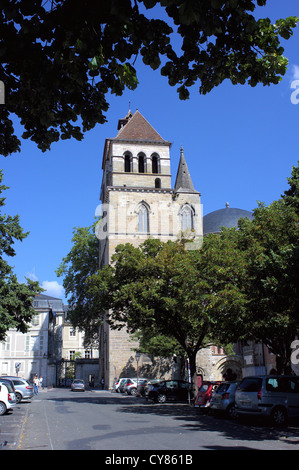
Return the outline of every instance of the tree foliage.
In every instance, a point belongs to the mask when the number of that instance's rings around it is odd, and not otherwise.
[[[206,94],[228,78],[233,84],[248,82],[252,87],[259,83],[264,85],[277,84],[286,70],[287,62],[280,43],[281,38],[289,39],[297,22],[297,17],[277,20],[273,25],[268,18],[256,20],[253,14],[256,8],[266,4],[266,0],[137,0],[55,0],[43,2],[39,0],[1,0],[0,19],[1,23],[0,36],[0,79],[5,85],[5,106],[0,106],[0,153],[5,156],[20,149],[20,141],[14,132],[11,116],[17,114],[25,130],[22,137],[32,139],[42,151],[48,150],[53,142],[71,137],[81,140],[84,132],[93,128],[96,123],[104,123],[108,107],[107,94],[121,95],[125,88],[135,89],[138,83],[135,63],[139,54],[144,63],[154,69],[159,69],[171,86],[176,86],[180,99],[188,99],[191,85],[199,82],[200,93]],[[150,19],[145,14],[145,9],[149,10]],[[166,13],[167,23],[164,19],[163,8]],[[179,48],[177,37],[182,42]],[[161,8],[152,10],[156,5]]]
[[[0,172],[0,261],[0,341],[4,341],[6,337],[6,333],[10,328],[14,328],[23,333],[26,332],[33,315],[36,313],[33,308],[33,297],[42,291],[37,282],[27,279],[25,283],[19,283],[16,276],[13,272],[12,268],[8,263],[7,259],[15,256],[14,245],[15,241],[23,241],[29,233],[25,233],[20,225],[18,215],[14,216],[7,215],[1,211],[5,204],[5,197],[1,196],[8,187],[2,184],[3,175],[1,170]]]
[[[112,328],[126,328],[129,333],[144,332],[154,338],[160,335],[174,339],[188,358],[194,386],[196,389],[196,353],[210,343],[215,330],[225,306],[226,315],[234,315],[237,303],[240,309],[244,300],[240,292],[227,282],[232,269],[232,248],[227,244],[227,260],[222,259],[216,263],[215,248],[217,239],[209,237],[200,250],[186,250],[183,242],[170,242],[165,243],[155,239],[149,239],[138,247],[127,244],[117,246],[111,265],[105,267],[90,279],[90,293],[95,303],[105,306],[108,321]],[[217,271],[219,275],[216,284],[214,276]],[[230,266],[225,262],[230,259]],[[218,302],[214,302],[217,296]]]
[[[224,338],[235,341],[240,340],[262,341],[276,357],[277,370],[281,373],[289,373],[291,369],[291,345],[299,329],[299,241],[298,180],[298,167],[293,167],[292,176],[288,179],[290,187],[284,194],[282,198],[267,206],[261,202],[253,212],[253,220],[243,219],[239,221],[238,229],[228,229],[223,231],[219,238],[219,247],[218,256],[222,257],[221,243],[233,243],[235,247],[235,252],[243,254],[246,268],[244,272],[245,276],[239,278],[236,284],[246,295],[247,301],[238,319],[229,319],[230,324],[223,325]]]
[[[57,277],[63,277],[63,285],[68,301],[69,310],[68,311],[68,318],[72,323],[74,327],[78,327],[85,332],[85,345],[91,345],[98,336],[98,328],[101,322],[100,307],[95,306],[96,311],[93,312],[94,303],[88,293],[87,284],[88,277],[94,274],[98,271],[99,251],[98,239],[95,235],[95,224],[89,227],[78,227],[73,229],[72,246],[68,254],[64,257],[56,271]]]

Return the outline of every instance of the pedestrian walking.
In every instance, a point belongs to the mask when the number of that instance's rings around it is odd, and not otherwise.
[[[39,380],[41,389],[43,389],[43,377],[40,377]]]
[[[40,382],[37,374],[36,373],[33,380],[34,390],[34,394],[37,395],[38,393]]]

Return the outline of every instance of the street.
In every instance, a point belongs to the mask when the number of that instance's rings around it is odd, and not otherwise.
[[[299,442],[299,422],[290,423],[288,427],[280,429],[265,423],[260,423],[253,420],[232,421],[222,417],[202,414],[196,409],[188,404],[177,403],[155,404],[142,398],[129,396],[108,391],[100,391],[72,392],[68,389],[49,389],[41,392],[31,400],[19,403],[13,411],[6,415],[0,417],[0,448],[4,450],[64,450],[149,451],[184,451],[209,450],[297,450]]]

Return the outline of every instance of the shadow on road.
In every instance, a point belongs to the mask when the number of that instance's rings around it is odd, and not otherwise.
[[[299,448],[295,445],[299,443],[299,422],[290,422],[288,426],[283,428],[277,428],[264,421],[259,420],[256,418],[244,418],[234,421],[223,417],[219,415],[205,414],[187,403],[176,403],[156,404],[141,398],[115,394],[101,393],[88,393],[70,392],[70,397],[47,397],[50,401],[55,401],[60,408],[60,412],[66,414],[71,411],[68,406],[68,402],[76,403],[88,403],[92,406],[107,406],[111,405],[118,406],[118,412],[125,414],[136,414],[140,418],[150,415],[170,417],[177,420],[178,427],[177,430],[186,431],[207,431],[210,433],[220,435],[230,441],[244,441],[244,446],[241,445],[225,447],[225,449],[230,448],[237,450],[248,448],[245,443],[255,441],[278,441],[290,444],[294,444],[294,449]],[[213,439],[211,436],[211,445],[205,447],[208,449],[218,449],[219,447],[213,445]],[[98,430],[103,431],[103,426],[99,425]],[[169,433],[169,427],[164,431]],[[116,437],[114,432],[110,437]],[[124,429],[120,429],[120,436]],[[155,432],[153,427],[150,432]]]

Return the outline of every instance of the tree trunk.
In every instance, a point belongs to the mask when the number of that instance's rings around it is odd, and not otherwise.
[[[287,337],[281,346],[279,352],[280,353],[276,355],[276,363],[277,373],[280,375],[287,375],[291,374],[292,370],[291,361],[291,341]]]
[[[189,374],[190,372],[191,384],[191,400],[195,400],[196,397],[198,392],[197,380],[196,365],[196,352],[190,352],[192,353],[188,353],[188,361],[190,369],[188,372],[188,381],[189,379]]]

